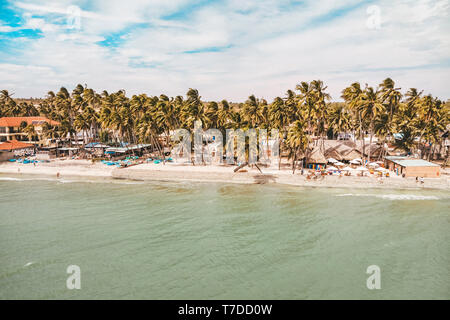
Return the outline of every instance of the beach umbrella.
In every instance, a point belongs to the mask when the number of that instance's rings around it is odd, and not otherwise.
[[[372,167],[376,167],[374,168],[379,167],[379,164],[375,162],[372,162],[368,164],[368,166]]]
[[[334,163],[335,166],[345,166],[345,164],[344,163],[337,161],[339,162]]]
[[[352,160],[351,159],[350,164],[355,164],[360,165],[361,163],[361,162],[356,160]]]
[[[354,170],[361,171],[367,171],[369,170],[365,167],[361,166],[357,168]]]
[[[339,161],[333,158],[329,158],[327,161],[330,163],[334,163],[333,164],[338,162]]]
[[[350,167],[346,166],[348,167],[344,167],[343,169],[340,170],[345,171],[354,171],[354,169]]]
[[[389,170],[385,168],[381,167],[379,167],[375,169],[375,171],[386,172],[390,171]]]
[[[335,171],[339,169],[333,166],[329,166],[331,167],[327,167],[327,170],[331,171]]]
[[[362,163],[362,159],[360,158],[354,158],[356,159],[351,160],[357,162]]]

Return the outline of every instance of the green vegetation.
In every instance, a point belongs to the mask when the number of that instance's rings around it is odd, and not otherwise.
[[[444,140],[443,135],[449,123],[449,105],[430,95],[426,95],[413,88],[402,94],[400,88],[396,88],[394,80],[387,78],[376,88],[368,86],[363,87],[357,82],[344,89],[342,93],[343,102],[332,102],[326,87],[322,81],[301,82],[294,91],[289,89],[284,97],[276,97],[271,104],[263,99],[259,99],[252,95],[244,103],[232,104],[225,100],[219,101],[203,102],[197,90],[191,88],[185,96],[169,97],[165,95],[149,96],[142,94],[127,97],[124,90],[112,93],[105,91],[98,93],[92,89],[79,85],[70,93],[66,88],[62,88],[56,93],[50,91],[45,98],[31,103],[21,100],[14,100],[6,90],[0,91],[0,116],[43,116],[61,123],[57,128],[47,124],[44,128],[44,133],[47,138],[72,137],[77,132],[90,133],[100,138],[102,142],[125,141],[132,143],[151,143],[160,146],[162,136],[168,145],[170,131],[180,128],[192,129],[194,121],[201,121],[204,128],[217,128],[223,131],[230,128],[258,128],[279,130],[282,150],[288,151],[294,163],[299,152],[307,152],[307,145],[313,141],[320,142],[327,138],[334,138],[341,132],[353,133],[359,139],[376,136],[381,143],[389,141],[407,152],[413,152],[420,149],[423,155],[429,158],[435,146],[441,146]],[[34,134],[32,128],[25,128],[31,138]],[[394,134],[398,134],[397,139],[393,138]]]

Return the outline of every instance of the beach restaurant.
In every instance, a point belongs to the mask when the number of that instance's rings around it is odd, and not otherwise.
[[[406,177],[419,177],[436,178],[440,176],[440,169],[439,165],[420,159],[411,158],[407,157],[395,156],[387,156],[385,159],[385,167],[394,172],[398,175],[403,175]]]
[[[15,156],[22,156],[24,155],[33,153],[34,151],[35,146],[32,144],[26,143],[19,141],[15,140],[11,140],[0,144],[0,151],[13,153],[12,154]]]

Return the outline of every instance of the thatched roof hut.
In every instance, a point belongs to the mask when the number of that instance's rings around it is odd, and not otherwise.
[[[356,149],[350,149],[342,155],[342,159],[346,161],[350,161],[357,158],[361,158],[363,153]]]
[[[308,163],[313,164],[326,164],[327,162],[327,160],[323,153],[321,151],[319,146],[315,146],[310,153],[308,159],[307,158]]]
[[[352,141],[348,140],[325,140],[324,142],[325,150],[324,154],[327,159],[331,157],[336,159],[340,161],[349,161],[353,159],[361,157],[362,153],[359,151],[356,143]]]
[[[371,146],[367,143],[363,146],[363,141],[361,140],[354,141],[348,140],[323,140],[323,153],[321,152],[322,148],[318,147],[322,145],[320,141],[317,145],[311,142],[309,149],[309,163],[326,163],[326,159],[333,158],[342,161],[349,161],[358,158],[368,157],[370,147],[372,160],[379,158],[384,150],[383,146],[373,142]],[[393,152],[388,151],[387,154],[391,154]]]

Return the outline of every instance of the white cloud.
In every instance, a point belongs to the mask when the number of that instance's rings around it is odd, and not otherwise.
[[[24,27],[41,29],[44,36],[31,42],[31,47],[25,48],[13,74],[0,70],[0,88],[12,85],[19,96],[42,96],[50,89],[56,90],[63,85],[71,88],[78,83],[85,83],[98,90],[117,90],[123,88],[130,94],[142,92],[173,95],[184,94],[190,86],[197,88],[205,99],[228,99],[241,102],[252,93],[270,100],[277,95],[283,96],[287,89],[293,89],[296,83],[320,78],[327,84],[334,99],[338,99],[343,88],[355,81],[375,86],[387,77],[392,77],[402,88],[417,87],[444,98],[450,98],[448,87],[450,43],[447,35],[450,30],[448,19],[449,2],[440,0],[400,1],[394,3],[386,0],[376,2],[381,9],[381,27],[373,31],[367,28],[367,6],[363,5],[345,15],[334,18],[329,13],[338,8],[357,5],[358,1],[313,1],[288,7],[289,1],[241,1],[233,0],[199,7],[186,13],[182,20],[165,20],[164,16],[178,12],[188,5],[188,0],[164,1],[116,1],[96,0],[86,9],[81,11],[81,30],[68,30],[63,22],[69,5],[84,6],[82,1],[46,1],[48,2],[29,1],[16,4],[26,14]],[[121,43],[112,49],[99,46],[97,42],[104,40],[106,35],[124,30]],[[11,27],[2,25],[0,31],[9,32]],[[4,63],[8,71],[15,67],[10,63]],[[149,23],[137,28],[132,27],[137,23]]]

